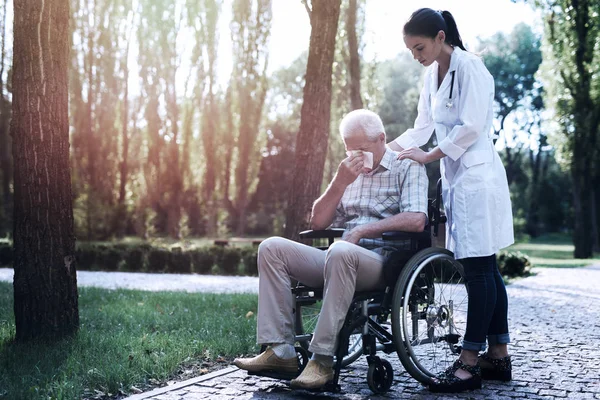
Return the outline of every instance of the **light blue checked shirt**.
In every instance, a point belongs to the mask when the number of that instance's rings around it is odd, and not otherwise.
[[[417,162],[407,159],[401,161],[397,159],[397,153],[386,147],[386,151],[378,167],[369,173],[359,175],[355,181],[347,187],[336,210],[336,214],[331,225],[334,228],[343,228],[348,232],[355,227],[387,218],[402,212],[421,212],[427,215],[427,207],[428,179],[425,167]],[[358,245],[386,256],[391,246],[400,247],[406,245],[406,241],[394,242],[381,239],[361,239]]]

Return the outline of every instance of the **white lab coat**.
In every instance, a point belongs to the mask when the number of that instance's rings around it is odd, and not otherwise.
[[[419,147],[427,143],[434,130],[440,150],[446,155],[440,161],[441,169],[444,207],[448,220],[446,227],[446,247],[455,254],[456,259],[491,255],[514,242],[512,211],[505,169],[494,147],[491,134],[492,130],[494,85],[493,78],[478,56],[455,48],[451,56],[450,68],[437,91],[438,65],[435,61],[425,72],[424,86],[421,92],[418,107],[418,115],[414,126],[396,139],[396,143],[403,148]],[[451,107],[448,107],[452,72],[456,70],[452,94]]]

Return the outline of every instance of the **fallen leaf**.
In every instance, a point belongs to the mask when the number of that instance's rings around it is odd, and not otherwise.
[[[130,389],[132,392],[136,393],[140,394],[138,393],[142,393],[144,392],[140,389],[134,386],[131,386]]]

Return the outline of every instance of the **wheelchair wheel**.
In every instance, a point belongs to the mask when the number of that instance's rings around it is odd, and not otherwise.
[[[296,302],[295,321],[296,340],[299,345],[308,352],[308,348],[321,310],[321,301],[314,300],[309,302],[305,301],[300,302]],[[360,331],[350,336],[349,341],[348,353],[342,360],[342,367],[346,367],[358,359],[362,354],[362,335]]]
[[[468,296],[463,267],[453,256],[452,252],[439,248],[427,248],[414,255],[404,267],[395,288],[392,305],[392,330],[397,353],[404,367],[412,377],[425,384],[429,383],[431,378],[444,370],[455,361],[461,349],[458,343],[465,333],[467,318]]]
[[[386,392],[390,389],[393,382],[393,370],[391,364],[386,360],[380,359],[378,357],[369,364],[367,379],[369,388],[376,394],[382,394]]]

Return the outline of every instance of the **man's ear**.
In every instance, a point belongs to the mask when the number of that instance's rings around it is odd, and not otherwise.
[[[385,144],[386,138],[386,134],[382,132],[380,132],[379,136],[379,140],[384,142]]]

